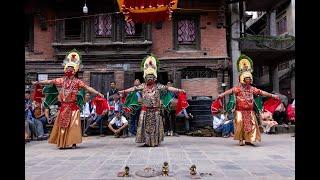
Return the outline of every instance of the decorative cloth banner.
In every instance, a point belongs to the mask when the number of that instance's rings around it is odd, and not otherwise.
[[[187,108],[189,105],[187,101],[187,97],[186,93],[180,92],[178,94],[178,100],[176,108],[176,115],[178,115],[182,110]]]
[[[125,17],[125,21],[129,22],[132,21],[136,23],[146,23],[159,22],[167,20],[171,20],[173,10],[177,8],[178,0],[117,0],[119,6],[120,12],[122,12],[123,13]]]
[[[216,100],[212,102],[211,106],[211,110],[212,114],[216,114],[219,113],[219,112],[223,106],[222,103],[221,98],[220,98],[216,99]]]
[[[281,100],[273,98],[270,98],[264,102],[263,106],[264,110],[271,112],[273,114],[276,109],[281,102]]]
[[[42,89],[41,85],[37,84],[36,83],[34,91],[32,96],[33,100],[39,103],[43,102],[42,101],[42,99],[40,98],[44,97],[43,92],[42,94]]]
[[[110,107],[106,99],[99,96],[96,96],[92,101],[93,103],[96,107],[96,111],[97,115],[102,115],[106,110],[110,110]]]
[[[55,85],[51,84],[49,85],[44,87],[42,91],[43,94],[45,94],[45,98],[44,103],[45,108],[49,108],[52,105],[57,103],[58,101],[58,94],[59,94],[58,90]]]

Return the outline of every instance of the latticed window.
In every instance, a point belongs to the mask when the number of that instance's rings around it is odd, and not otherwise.
[[[179,44],[191,44],[195,43],[196,39],[196,28],[195,21],[192,19],[183,19],[178,21],[178,40]]]
[[[175,18],[174,25],[174,45],[175,49],[180,50],[189,50],[200,49],[200,36],[199,19],[200,17],[196,15],[180,15],[182,16],[177,15]]]
[[[125,32],[126,36],[140,36],[142,32],[142,24],[137,23],[137,24],[131,21],[132,22],[125,22]]]
[[[96,36],[107,37],[107,36],[111,36],[112,32],[112,16],[108,14],[109,15],[102,15],[96,16],[94,20],[95,32]]]
[[[187,68],[183,70],[182,70],[181,74],[181,78],[184,79],[201,78],[213,78],[217,77],[217,72],[214,71],[210,69],[206,68]]]

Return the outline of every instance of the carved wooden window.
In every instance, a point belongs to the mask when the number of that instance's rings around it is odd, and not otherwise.
[[[128,36],[141,36],[142,34],[142,24],[136,23],[135,23],[131,21],[132,22],[125,22],[125,35]]]
[[[176,15],[174,22],[174,46],[176,50],[192,50],[199,49],[200,47],[200,33],[199,20],[199,16],[194,15],[190,16],[182,15]]]
[[[196,40],[196,28],[195,21],[192,19],[181,19],[183,20],[178,21],[178,40],[179,44],[195,44]]]
[[[112,16],[110,15],[98,15],[100,16],[96,16],[94,19],[95,35],[99,37],[108,37],[112,35]]]

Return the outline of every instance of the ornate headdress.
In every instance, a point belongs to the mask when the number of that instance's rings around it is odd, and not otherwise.
[[[253,75],[252,77],[253,67],[253,63],[251,59],[247,56],[243,54],[241,54],[237,61],[237,69],[240,74],[240,75],[239,79],[240,83],[245,83],[244,80],[246,78],[251,78],[252,82],[253,80]]]
[[[67,54],[63,63],[64,69],[64,71],[66,71],[67,67],[71,66],[72,67],[75,69],[75,72],[79,71],[80,67],[82,62],[80,53],[75,49],[72,50]]]
[[[143,59],[141,65],[142,70],[143,68],[144,73],[143,77],[146,78],[147,75],[154,75],[156,79],[157,77],[157,71],[159,67],[160,63],[158,59],[152,54],[148,56]]]

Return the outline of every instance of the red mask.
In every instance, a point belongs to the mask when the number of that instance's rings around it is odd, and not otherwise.
[[[73,75],[73,71],[71,70],[67,70],[65,73],[65,74],[67,77],[71,77]]]

